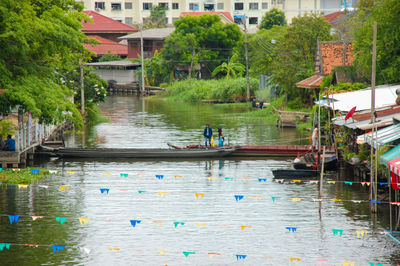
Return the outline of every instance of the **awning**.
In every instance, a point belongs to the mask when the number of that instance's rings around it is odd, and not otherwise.
[[[389,161],[394,160],[400,158],[400,144],[398,145],[387,152],[381,156],[380,157],[380,164],[385,165],[387,165]]]
[[[396,124],[396,125],[389,126],[380,130],[374,132],[373,139],[373,144],[372,146],[379,149],[382,145],[392,142],[398,139],[400,139],[400,124]],[[372,133],[369,133],[362,135],[357,138],[357,143],[360,144],[364,138],[364,141],[370,145],[371,145],[371,143]]]
[[[400,158],[394,160],[392,160],[388,162],[388,167],[391,173],[391,177],[392,189],[395,190],[400,190]]]
[[[322,81],[322,80],[324,77],[325,76],[321,75],[316,74],[308,78],[296,83],[296,87],[302,88],[315,89],[319,89],[321,85]]]

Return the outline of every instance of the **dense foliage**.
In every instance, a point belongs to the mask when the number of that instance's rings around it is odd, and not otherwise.
[[[229,63],[223,62],[221,65],[216,67],[212,73],[213,77],[221,73],[225,73],[226,74],[226,78],[241,76],[245,71],[245,67],[243,64],[236,62],[239,55],[235,53],[228,62]]]
[[[176,29],[165,41],[165,46],[162,52],[162,56],[165,61],[170,71],[175,71],[178,65],[187,69],[196,64],[200,64],[202,71],[202,78],[210,77],[213,69],[224,61],[228,61],[237,45],[243,36],[239,28],[236,24],[223,24],[218,15],[210,15],[206,14],[198,17],[190,16],[182,17],[174,23]]]
[[[361,75],[369,80],[371,76],[372,44],[372,40],[373,36],[372,29],[373,22],[376,21],[378,26],[377,31],[377,83],[398,83],[400,80],[400,33],[399,29],[400,25],[400,1],[396,0],[359,0],[357,7],[357,11],[352,18],[354,30],[354,43],[357,69]]]
[[[166,10],[166,8],[160,5],[159,5],[152,7],[150,10],[150,16],[144,18],[144,23],[143,27],[146,29],[155,28],[161,28],[166,27],[167,23]]]
[[[272,8],[272,9],[265,13],[265,14],[263,17],[259,26],[260,29],[271,29],[274,25],[283,26],[287,24],[286,22],[286,18],[284,12],[275,8]]]
[[[233,101],[239,102],[245,100],[246,90],[246,78],[238,78],[234,79],[206,80],[196,80],[192,79],[188,80],[173,82],[166,89],[165,96],[169,96],[171,99],[176,100],[190,102],[199,102],[202,100],[210,100]],[[255,90],[258,88],[258,80],[251,78],[250,81],[250,87],[251,95],[253,95]]]

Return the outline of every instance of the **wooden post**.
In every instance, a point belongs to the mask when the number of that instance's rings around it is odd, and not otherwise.
[[[322,196],[322,191],[323,181],[324,169],[325,153],[325,146],[323,146],[323,155],[321,168],[320,177],[320,182],[319,197],[320,199]]]
[[[141,23],[140,26],[140,32],[141,50],[141,61],[142,73],[141,77],[142,83],[142,95],[146,94],[145,93],[145,69],[144,60],[143,43],[143,33],[142,35],[143,27],[143,23]]]
[[[246,97],[246,101],[249,102],[250,100],[250,86],[249,75],[248,58],[248,49],[247,32],[246,20],[246,16],[244,13],[242,20],[244,26],[245,34],[245,50],[246,68],[246,74],[247,84]]]
[[[373,41],[372,62],[371,85],[371,122],[372,126],[371,141],[371,152],[370,157],[371,155],[370,180],[370,200],[376,200],[377,196],[377,186],[374,168],[374,133],[375,113],[374,115],[375,109],[375,86],[376,64],[376,48],[377,28],[377,24],[378,23],[374,22],[373,27]],[[371,207],[371,211],[375,213],[377,212],[377,205],[375,202]]]
[[[81,57],[79,60],[80,66],[80,73],[81,91],[81,111],[83,117],[85,113],[85,103],[84,86],[84,71]]]

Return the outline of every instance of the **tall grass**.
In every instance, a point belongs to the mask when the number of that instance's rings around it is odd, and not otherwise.
[[[240,102],[245,100],[247,87],[246,78],[237,78],[233,79],[205,80],[200,80],[192,79],[174,82],[168,85],[163,95],[166,96],[170,99],[175,101],[198,102],[205,100],[231,101],[236,102]],[[254,91],[258,89],[258,79],[250,78],[250,94],[254,96]]]

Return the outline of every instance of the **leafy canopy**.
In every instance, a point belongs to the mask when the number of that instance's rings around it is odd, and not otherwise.
[[[287,24],[286,22],[286,18],[284,12],[275,8],[274,8],[266,12],[261,21],[259,28],[262,29],[267,29],[265,30],[271,29],[274,25],[283,26]]]
[[[243,64],[236,62],[238,57],[238,53],[234,53],[228,63],[224,62],[219,66],[216,67],[212,73],[213,77],[222,72],[226,73],[226,78],[230,79],[231,75],[235,78],[235,77],[240,76],[245,72],[245,67]]]

